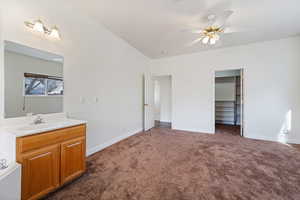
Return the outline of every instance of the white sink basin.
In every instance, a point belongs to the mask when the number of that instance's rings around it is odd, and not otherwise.
[[[26,124],[17,126],[7,127],[6,130],[11,133],[17,136],[17,137],[35,134],[53,130],[69,127],[87,123],[85,121],[69,119],[61,119],[63,120],[48,121],[44,123],[38,124]]]
[[[36,124],[28,125],[16,128],[16,130],[24,131],[28,131],[42,129],[47,128],[51,126],[51,124],[47,123],[44,123],[40,124]]]

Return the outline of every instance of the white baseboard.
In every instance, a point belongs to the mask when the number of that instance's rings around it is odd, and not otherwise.
[[[212,130],[206,130],[202,129],[204,130],[194,129],[188,129],[184,128],[174,127],[172,125],[172,129],[181,131],[185,131],[197,133],[213,134],[214,134],[216,133]]]
[[[246,135],[244,132],[244,137],[247,138],[251,139],[260,140],[269,141],[278,142],[278,139],[273,137],[269,137],[264,135]]]
[[[86,155],[87,156],[89,156],[106,148],[116,143],[140,132],[144,130],[142,129],[138,129],[138,130],[127,133],[112,139],[106,142],[99,145],[93,147],[87,150]]]
[[[270,141],[277,142],[281,142],[277,140],[279,139],[278,138],[270,137],[260,136],[256,136],[250,135],[252,136],[244,136],[247,138],[259,140]],[[299,139],[295,139],[289,138],[287,139],[287,143],[294,144],[300,144],[300,143]]]
[[[295,144],[300,144],[300,143],[299,139],[294,139],[290,138],[289,140],[288,138],[288,143]]]

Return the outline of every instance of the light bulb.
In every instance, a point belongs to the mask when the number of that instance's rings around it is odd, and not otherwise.
[[[202,41],[203,44],[207,44],[208,43],[210,38],[207,36],[205,37],[204,38]]]
[[[213,38],[210,39],[210,44],[213,45],[216,43],[216,40]]]
[[[41,20],[37,20],[34,24],[33,29],[35,31],[43,33],[45,32],[44,27],[44,26]]]
[[[60,36],[59,31],[57,27],[53,27],[55,28],[52,28],[50,33],[49,36],[54,39],[60,39]]]

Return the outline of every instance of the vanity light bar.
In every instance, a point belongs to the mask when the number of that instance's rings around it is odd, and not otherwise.
[[[53,76],[40,74],[28,73],[24,73],[24,77],[33,78],[42,78],[56,80],[63,80],[63,78],[58,76]]]
[[[40,19],[33,22],[34,23],[26,21],[24,22],[25,26],[37,32],[42,33],[54,39],[60,40],[61,38],[59,31],[59,30],[56,25],[53,28],[49,29],[45,26],[41,20]]]

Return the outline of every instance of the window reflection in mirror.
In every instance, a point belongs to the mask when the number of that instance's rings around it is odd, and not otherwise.
[[[46,87],[46,80],[41,78],[37,78],[25,77],[25,95],[45,95]]]
[[[47,95],[63,95],[63,80],[53,79],[47,79]]]
[[[5,40],[4,65],[4,90],[5,96],[4,96],[5,118],[25,116],[32,113],[35,114],[42,114],[63,112],[63,96],[64,92],[63,71],[63,56],[58,55],[19,44]]]

